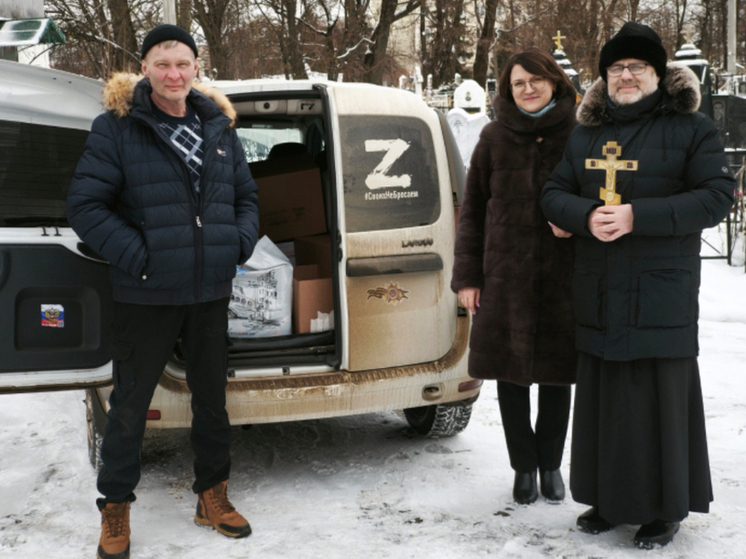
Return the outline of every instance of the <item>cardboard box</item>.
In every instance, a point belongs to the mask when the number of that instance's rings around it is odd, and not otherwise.
[[[315,264],[319,265],[321,277],[332,277],[332,268],[330,238],[329,234],[323,234],[296,238],[294,242],[294,252],[296,265],[306,265]]]
[[[258,186],[260,237],[266,235],[276,243],[293,239],[300,236],[313,235],[326,232],[326,225],[319,168],[309,158],[289,156],[252,163],[249,167]]]
[[[331,277],[322,277],[318,264],[295,266],[293,274],[293,307],[292,320],[294,333],[310,333],[310,321],[317,318],[318,312],[329,313],[334,309],[332,283]]]

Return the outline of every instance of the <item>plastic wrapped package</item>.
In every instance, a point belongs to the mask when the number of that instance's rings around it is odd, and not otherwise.
[[[231,337],[240,338],[266,337],[288,335],[292,333],[292,301],[293,267],[286,255],[265,235],[259,240],[251,257],[243,266],[238,267],[236,276],[233,281],[233,287],[229,309],[229,321],[228,332]]]

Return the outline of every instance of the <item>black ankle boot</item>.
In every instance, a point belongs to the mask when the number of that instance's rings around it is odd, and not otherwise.
[[[540,471],[540,483],[541,493],[548,501],[558,502],[564,500],[565,496],[565,486],[559,469],[549,471]]]
[[[612,529],[615,526],[602,518],[599,514],[596,507],[594,507],[581,514],[577,519],[577,525],[581,531],[592,534],[598,534]]]
[[[655,545],[664,546],[671,542],[678,531],[680,527],[680,523],[661,520],[656,520],[650,523],[642,525],[634,537],[634,543],[639,547],[645,549],[652,549]]]
[[[536,471],[526,473],[516,472],[514,481],[513,494],[514,500],[519,504],[530,504],[536,501],[538,496],[536,477]]]

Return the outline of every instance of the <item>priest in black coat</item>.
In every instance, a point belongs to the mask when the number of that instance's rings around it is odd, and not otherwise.
[[[600,78],[589,90],[578,109],[578,125],[569,138],[565,155],[542,191],[541,206],[549,221],[574,234],[576,259],[573,281],[573,302],[579,359],[572,438],[570,489],[574,500],[592,506],[577,519],[580,529],[596,534],[620,524],[641,525],[634,542],[642,548],[668,544],[689,512],[708,512],[712,494],[703,405],[698,368],[698,295],[700,279],[700,232],[723,221],[733,202],[734,181],[714,124],[697,110],[701,101],[698,79],[687,67],[666,63],[666,52],[658,35],[647,26],[629,21],[602,49],[599,64]]]

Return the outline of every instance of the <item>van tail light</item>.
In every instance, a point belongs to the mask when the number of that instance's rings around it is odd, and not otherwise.
[[[466,381],[459,384],[458,388],[458,392],[464,392],[469,391],[475,389],[479,387],[483,384],[483,379],[471,379],[473,380]]]
[[[160,410],[150,409],[147,411],[146,418],[148,420],[160,420],[161,418],[161,414]]]

